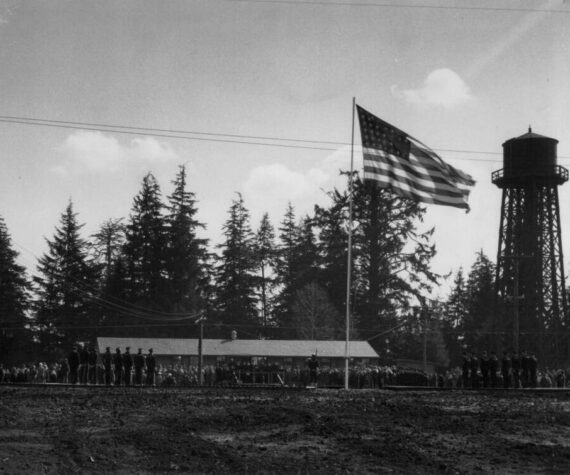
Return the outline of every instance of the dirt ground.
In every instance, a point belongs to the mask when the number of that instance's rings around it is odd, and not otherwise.
[[[510,474],[531,473],[570,473],[570,397],[566,392],[540,395],[521,392],[411,391],[406,392],[357,390],[211,389],[175,389],[27,387],[1,386],[0,391],[0,473],[158,473],[171,472],[204,473],[490,473]]]

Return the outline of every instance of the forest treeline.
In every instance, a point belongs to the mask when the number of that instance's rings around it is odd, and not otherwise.
[[[214,246],[203,237],[206,224],[198,220],[198,199],[189,189],[187,171],[182,165],[172,182],[171,193],[165,196],[152,172],[143,178],[140,190],[133,199],[129,217],[107,219],[93,235],[85,236],[79,215],[71,199],[62,214],[31,277],[18,262],[18,256],[4,220],[0,217],[0,362],[20,357],[23,352],[49,358],[65,353],[77,341],[93,343],[97,336],[166,337],[195,337],[198,333],[197,316],[203,314],[205,338],[228,338],[234,329],[240,338],[301,339],[344,339],[347,274],[348,191],[332,189],[328,206],[315,206],[311,214],[299,216],[290,202],[280,222],[274,225],[266,213],[259,223],[253,223],[242,195],[236,194],[229,207],[221,241]],[[429,359],[443,365],[456,363],[465,344],[474,349],[490,345],[488,323],[492,311],[494,288],[494,264],[480,251],[467,274],[460,268],[451,276],[437,276],[429,267],[437,249],[432,241],[433,230],[419,231],[426,208],[354,178],[353,198],[351,338],[369,340],[383,358],[421,358],[424,332],[427,336]],[[454,281],[448,297],[438,300],[429,297],[434,289],[450,278]]]

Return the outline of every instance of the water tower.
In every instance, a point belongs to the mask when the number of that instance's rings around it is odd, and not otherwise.
[[[503,190],[500,222],[496,280],[497,302],[493,324],[498,348],[534,352],[543,362],[559,360],[565,356],[567,340],[564,335],[567,307],[562,249],[558,187],[568,180],[568,170],[557,164],[557,140],[536,134],[530,128],[527,134],[506,141],[503,145],[503,169],[492,172],[492,183]]]

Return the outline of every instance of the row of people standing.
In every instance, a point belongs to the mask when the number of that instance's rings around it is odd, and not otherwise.
[[[109,386],[113,385],[118,386],[144,385],[155,386],[156,361],[151,348],[146,356],[142,354],[142,349],[138,348],[138,354],[130,354],[130,347],[126,347],[123,354],[120,348],[116,348],[115,353],[111,353],[110,347],[107,347],[101,358],[103,369],[105,385]],[[99,357],[94,347],[88,348],[74,346],[67,359],[69,366],[69,383],[74,384],[98,384],[97,372]]]
[[[463,352],[462,363],[462,381],[463,387],[479,388],[480,387],[486,388],[490,387],[494,388],[499,386],[499,368],[502,381],[502,386],[506,388],[537,387],[537,359],[534,354],[523,351],[521,354],[504,352],[500,362],[495,352],[488,353],[484,350],[478,357],[475,353]]]
[[[535,354],[522,351],[520,355],[516,353],[510,354],[504,351],[501,363],[501,373],[503,378],[504,388],[512,387],[516,388],[527,387],[536,388],[538,385],[538,362]]]

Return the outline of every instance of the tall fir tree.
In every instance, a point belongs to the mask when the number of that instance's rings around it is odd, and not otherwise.
[[[101,225],[98,231],[91,236],[92,241],[91,246],[94,259],[101,267],[101,274],[102,278],[101,287],[105,287],[108,283],[111,277],[116,260],[120,257],[125,238],[125,228],[122,217],[117,219],[108,219]]]
[[[26,274],[25,268],[17,263],[18,253],[13,249],[9,232],[4,220],[0,215],[0,360],[6,363],[12,363],[11,358],[15,356],[16,352],[28,346],[31,341],[31,335],[27,325],[29,321],[26,314],[30,307],[30,295],[31,285]]]
[[[96,317],[93,300],[97,293],[97,271],[88,259],[88,243],[80,235],[80,230],[84,225],[78,223],[77,216],[70,201],[51,240],[46,239],[48,250],[39,260],[37,268],[39,273],[34,279],[37,289],[37,298],[35,315],[36,323],[39,327],[39,338],[43,351],[52,355],[67,351],[76,341],[88,341],[93,344],[96,333]]]
[[[286,329],[292,327],[292,309],[295,296],[295,289],[294,284],[296,268],[295,268],[297,245],[299,233],[299,229],[296,222],[295,210],[291,203],[288,204],[284,217],[278,229],[279,233],[279,242],[277,250],[276,263],[276,283],[278,287],[275,297],[275,305],[274,303],[276,321],[279,326]],[[287,331],[283,331],[280,337],[285,337],[289,336]]]
[[[463,330],[465,321],[467,317],[467,290],[463,270],[461,267],[456,273],[450,294],[443,306],[442,315],[442,329],[452,365],[459,365],[461,360],[461,355],[463,348],[465,337]]]
[[[247,334],[255,336],[256,329],[259,323],[257,307],[258,301],[256,294],[256,261],[253,255],[253,233],[251,229],[249,212],[245,207],[243,197],[239,193],[237,198],[233,200],[229,210],[229,216],[223,227],[224,242],[217,247],[221,250],[216,271],[217,307],[218,320],[222,325],[240,327]],[[228,333],[227,327],[223,332]]]
[[[322,273],[321,262],[315,229],[315,223],[313,217],[305,216],[298,227],[296,243],[296,251],[294,255],[293,266],[295,270],[294,281],[294,287],[296,290],[301,289],[311,283],[318,283],[319,287],[323,288],[321,281]]]
[[[94,260],[99,266],[100,271],[98,288],[99,296],[97,300],[98,318],[101,335],[110,336],[124,336],[121,330],[124,323],[122,318],[127,297],[124,291],[124,266],[122,251],[125,241],[125,233],[126,229],[122,218],[106,220],[100,227],[98,231],[91,236],[91,250]],[[120,280],[122,285],[117,285]]]
[[[437,282],[439,276],[430,271],[431,260],[436,253],[435,246],[431,241],[433,229],[421,232],[416,229],[422,221],[426,209],[417,202],[399,198],[387,190],[379,188],[372,183],[365,183],[357,178],[354,189],[354,216],[359,225],[354,234],[355,270],[355,308],[360,317],[361,331],[375,332],[391,324],[395,316],[407,312],[415,304],[426,305],[426,297]]]
[[[165,275],[166,250],[168,241],[161,197],[161,191],[158,183],[152,174],[148,173],[144,178],[140,192],[135,196],[129,221],[126,227],[126,240],[123,250],[127,268],[129,291],[129,299],[132,304],[143,306],[154,311],[163,311],[168,307],[164,297],[168,282]]]
[[[343,317],[332,304],[325,290],[319,285],[317,281],[313,280],[296,290],[292,309],[293,311],[292,321],[295,331],[295,337],[299,339],[322,340],[342,339],[344,336]]]
[[[275,283],[274,271],[276,262],[276,254],[275,231],[273,226],[270,221],[268,213],[264,213],[256,233],[254,241],[254,258],[257,263],[258,277],[256,286],[259,292],[261,320],[261,324],[264,328],[273,322],[271,307],[272,297],[272,293]]]
[[[439,277],[430,270],[430,262],[436,251],[431,241],[432,230],[418,233],[417,228],[426,210],[414,201],[402,199],[370,183],[365,183],[355,176],[353,187],[352,275],[351,315],[362,338],[368,338],[396,324],[401,315],[409,312],[410,307],[418,303],[424,305],[426,296]],[[324,281],[330,297],[339,312],[343,312],[346,304],[346,290],[348,247],[347,241],[349,198],[348,193],[335,190],[329,193],[332,203],[328,208],[316,207],[316,221],[319,228]]]
[[[465,344],[472,350],[477,352],[485,350],[489,351],[494,349],[494,336],[492,333],[492,320],[494,308],[495,290],[495,265],[481,250],[477,254],[476,259],[469,273],[467,284],[466,303],[467,314],[463,326],[463,332],[465,336]]]
[[[347,236],[347,201],[342,193],[335,189],[329,193],[332,202],[329,207],[315,206],[315,223],[319,230],[319,251],[322,269],[322,278],[321,282],[338,313],[344,314],[346,303],[348,243]]]
[[[195,194],[187,190],[187,176],[185,167],[181,165],[173,183],[175,189],[168,198],[168,213],[166,217],[168,244],[166,258],[166,268],[169,284],[167,289],[169,312],[199,312],[207,303],[207,298],[210,293],[209,278],[209,256],[207,248],[207,239],[198,237],[198,231],[206,226],[197,220],[197,210]]]

